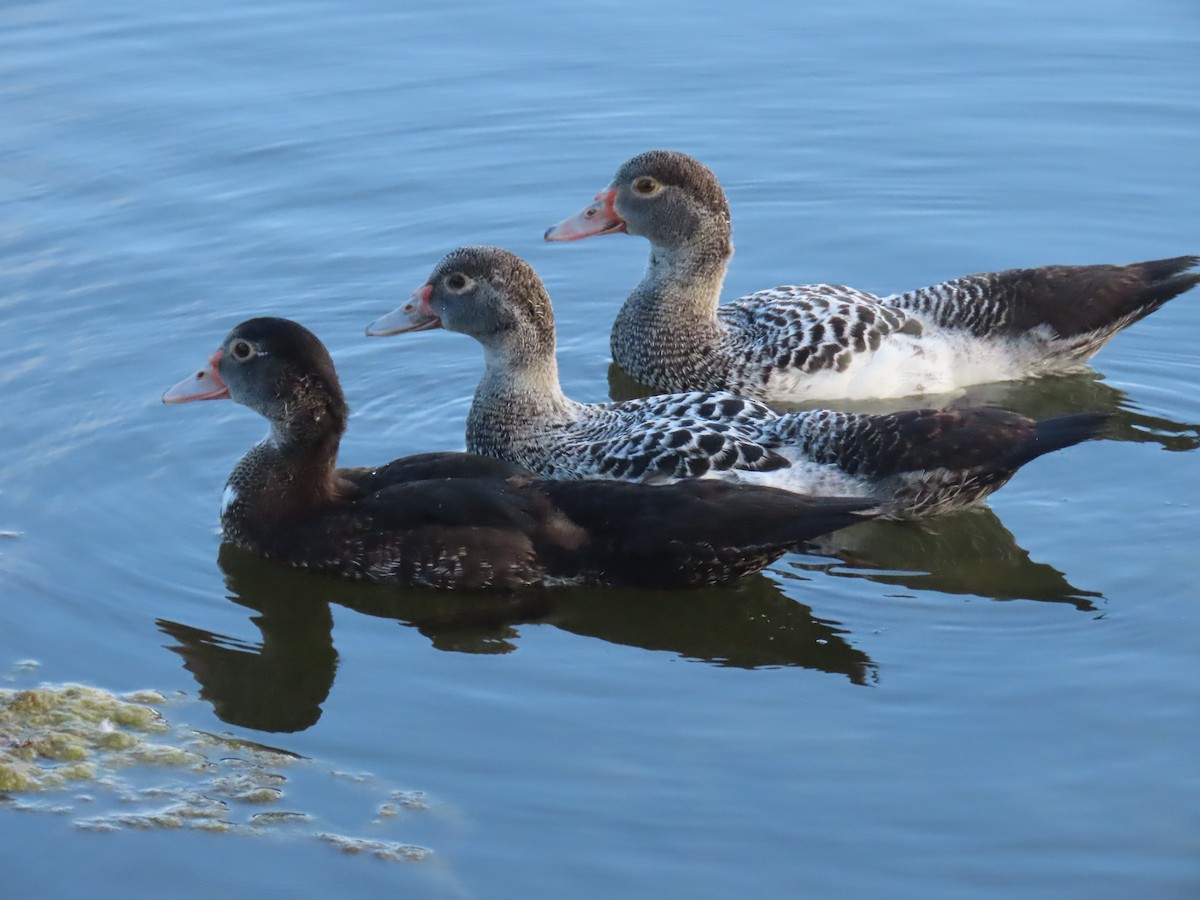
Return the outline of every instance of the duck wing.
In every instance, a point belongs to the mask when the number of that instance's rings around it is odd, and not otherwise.
[[[882,301],[874,295],[843,286],[819,285],[782,286],[748,295],[718,307],[718,316],[731,335],[732,351],[742,358],[764,367],[792,370],[812,374],[825,370],[844,371],[855,355],[875,352],[892,333],[921,334],[921,324],[912,314]]]

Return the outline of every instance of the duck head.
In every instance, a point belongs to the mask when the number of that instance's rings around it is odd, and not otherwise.
[[[366,330],[368,336],[384,336],[441,328],[473,336],[490,351],[504,350],[511,354],[532,355],[554,354],[554,318],[548,294],[532,267],[512,253],[496,247],[464,247],[451,252],[438,263],[424,285],[415,291],[408,302],[373,322]]]
[[[543,238],[549,242],[578,240],[599,235],[625,232],[645,237],[654,245],[666,248],[677,248],[709,233],[730,232],[730,217],[728,203],[716,176],[704,165],[691,157],[676,151],[653,150],[635,156],[620,167],[609,186],[597,195],[593,203],[546,231]]]
[[[283,318],[261,317],[245,321],[232,330],[206,364],[163,394],[162,401],[169,404],[229,398],[256,411],[271,421],[276,433],[299,424],[318,423],[343,428],[346,416],[345,401],[328,351],[316,336],[299,324]]]

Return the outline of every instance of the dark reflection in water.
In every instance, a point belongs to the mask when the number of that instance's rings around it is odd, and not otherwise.
[[[255,611],[251,619],[263,637],[259,646],[161,618],[156,625],[178,643],[167,648],[181,655],[218,717],[231,724],[271,732],[303,730],[316,722],[334,679],[338,657],[333,645],[330,603],[414,627],[439,650],[473,653],[507,653],[517,649],[520,623],[545,623],[576,634],[624,645],[673,652],[690,659],[743,668],[795,666],[841,675],[858,685],[875,680],[875,666],[866,654],[850,645],[838,625],[814,617],[810,608],[786,597],[771,580],[759,575],[731,587],[692,591],[536,590],[503,595],[440,592],[351,583],[284,567],[223,545],[218,558],[232,601]]]
[[[1169,451],[1191,451],[1200,447],[1200,424],[1177,422],[1166,418],[1143,413],[1127,393],[1106,383],[1100,374],[1090,369],[1076,373],[1038,379],[980,385],[968,388],[958,403],[999,406],[1036,418],[1087,411],[1110,412],[1113,417],[1108,427],[1107,438],[1118,441],[1154,443]]]
[[[251,619],[261,632],[262,642],[256,645],[164,619],[156,620],[157,627],[179,643],[168,648],[184,658],[184,668],[192,673],[200,687],[200,697],[212,704],[216,715],[226,723],[271,732],[297,732],[308,728],[320,718],[321,708],[333,683],[338,657],[332,641],[332,620],[328,603],[313,596],[291,591],[282,583],[278,592],[265,591],[242,594],[230,578],[231,599],[258,612]]]
[[[929,395],[881,400],[816,402],[787,407],[799,409],[827,406],[847,411],[875,413],[930,406],[996,406],[1034,418],[1083,412],[1107,412],[1113,416],[1106,433],[1106,438],[1119,441],[1155,443],[1170,451],[1190,451],[1200,447],[1200,424],[1184,423],[1141,412],[1126,392],[1106,384],[1101,374],[1090,368],[1078,372],[1040,378],[972,386],[952,395]],[[648,396],[656,392],[632,379],[614,363],[609,364],[609,392],[614,401]]]
[[[218,553],[231,601],[255,611],[251,619],[263,637],[258,645],[162,619],[157,626],[178,643],[168,649],[180,654],[218,716],[228,723],[270,732],[303,730],[317,721],[334,680],[338,657],[333,642],[330,603],[414,628],[438,650],[502,655],[518,649],[521,624],[549,624],[571,633],[724,666],[747,668],[796,666],[842,676],[861,686],[879,680],[876,666],[865,652],[853,646],[838,623],[815,617],[810,607],[788,597],[767,577],[755,576],[728,587],[686,591],[642,591],[606,589],[532,590],[506,594],[432,591],[357,584],[277,565],[226,545]],[[1021,599],[1068,603],[1083,611],[1093,611],[1098,593],[1075,587],[1054,567],[1031,560],[991,510],[983,509],[923,522],[868,522],[825,537],[811,546],[823,556],[793,556],[791,578],[806,580],[811,575],[856,578],[910,589],[1004,600]]]
[[[798,666],[848,677],[856,685],[876,680],[875,665],[865,653],[847,643],[846,632],[837,623],[814,616],[811,608],[786,596],[772,580],[757,575],[730,587],[683,592],[603,592],[596,590],[565,591],[546,620],[564,630],[625,645],[674,652],[691,659],[740,668]]]
[[[1097,609],[1092,600],[1103,595],[1076,587],[1061,572],[1047,564],[1033,561],[991,509],[982,508],[918,522],[870,522],[837,532],[814,542],[814,546],[840,563],[794,563],[802,571],[822,570],[833,576],[859,578],[911,589],[962,595],[973,595],[998,600],[1028,600],[1070,603],[1083,612]]]

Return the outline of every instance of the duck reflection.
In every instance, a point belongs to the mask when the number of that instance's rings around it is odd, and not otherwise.
[[[621,645],[665,652],[720,666],[747,668],[796,666],[842,676],[858,686],[878,681],[877,666],[865,652],[852,645],[845,629],[787,595],[769,577],[755,576],[726,587],[684,591],[644,591],[603,589],[527,590],[510,594],[450,592],[361,584],[291,569],[225,545],[217,556],[232,601],[249,609],[263,640],[256,644],[166,620],[157,622],[200,685],[200,693],[224,722],[268,732],[300,731],[316,723],[334,680],[338,658],[333,642],[331,604],[414,628],[438,650],[478,654],[504,654],[518,649],[522,624],[542,624]],[[992,511],[982,508],[923,522],[865,522],[811,543],[815,555],[786,556],[789,580],[817,577],[854,578],[915,590],[1007,600],[1020,599],[1066,603],[1082,611],[1094,610],[1099,593],[1075,586],[1055,567],[1032,560]]]
[[[729,587],[680,592],[603,592],[592,589],[564,592],[545,621],[572,633],[600,638],[615,644],[673,652],[690,659],[739,668],[799,666],[846,677],[857,685],[877,680],[876,667],[867,654],[851,645],[838,623],[816,617],[810,607],[786,596],[770,578],[755,575]]]
[[[1100,373],[1090,370],[1031,380],[978,385],[967,389],[958,402],[971,405],[999,406],[1035,418],[1078,412],[1096,411],[1109,412],[1112,416],[1107,431],[1108,439],[1129,442],[1154,443],[1166,450],[1180,452],[1195,450],[1200,446],[1200,424],[1176,422],[1170,419],[1141,412],[1126,392],[1107,384]]]
[[[163,619],[156,620],[158,628],[179,643],[168,648],[184,658],[184,668],[191,672],[200,686],[200,697],[211,703],[217,716],[226,723],[272,732],[294,732],[304,730],[316,722],[333,682],[338,660],[331,633],[333,621],[329,605],[323,596],[295,580],[262,570],[243,569],[235,564],[225,570],[230,599],[257,612],[250,620],[261,632],[262,642],[255,644]]]
[[[843,676],[858,685],[875,680],[875,665],[864,652],[852,646],[837,623],[817,619],[810,608],[785,596],[769,578],[754,575],[730,587],[682,591],[647,591],[596,589],[530,590],[510,594],[449,592],[359,584],[290,569],[225,545],[218,554],[231,601],[248,608],[263,640],[258,645],[160,618],[156,625],[177,643],[167,648],[179,654],[219,718],[231,724],[272,732],[300,731],[316,723],[334,680],[338,659],[333,643],[330,603],[414,628],[440,650],[470,653],[507,653],[517,650],[522,623],[549,624],[569,632],[628,646],[672,652],[689,659],[740,668],[797,666]]]
[[[825,571],[831,576],[857,578],[918,590],[984,597],[997,600],[1027,600],[1068,603],[1083,611],[1096,610],[1093,600],[1103,595],[1073,586],[1061,572],[1048,564],[1033,561],[992,510],[983,507],[921,522],[869,522],[828,535],[812,544],[816,549],[838,562],[794,562],[794,567],[804,571]]]
[[[950,395],[927,395],[882,400],[839,401],[833,406],[844,411],[877,414],[918,407],[961,406],[995,406],[1037,419],[1058,415],[1089,412],[1108,412],[1112,417],[1104,435],[1109,439],[1130,442],[1155,443],[1169,451],[1190,451],[1200,447],[1200,424],[1184,423],[1141,412],[1125,391],[1109,386],[1099,372],[1086,369],[1078,372],[1032,379],[976,385]],[[613,363],[609,365],[609,393],[613,400],[626,400],[652,395],[655,391],[635,381]],[[785,406],[774,405],[781,409],[797,409],[829,407],[828,401]]]

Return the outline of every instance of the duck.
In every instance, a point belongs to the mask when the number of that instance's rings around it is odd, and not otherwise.
[[[604,234],[626,233],[646,238],[652,244],[647,270],[616,316],[610,337],[613,361],[636,380],[658,391],[725,390],[774,403],[882,398],[949,393],[969,385],[1026,378],[1079,369],[1119,332],[1200,283],[1195,255],[1123,265],[1044,266],[970,275],[886,298],[837,284],[784,285],[719,304],[722,285],[733,250],[729,204],[716,175],[701,162],[679,151],[651,150],[628,159],[592,204],[543,233],[547,242],[573,241]]]
[[[764,485],[805,493],[863,497],[876,501],[884,518],[916,518],[972,507],[1008,481],[1020,466],[1042,455],[1101,435],[1108,415],[1086,413],[1035,420],[996,408],[923,408],[877,416],[822,409],[779,414],[763,402],[726,391],[690,391],[608,403],[580,403],[565,396],[558,377],[554,316],[548,292],[532,267],[520,257],[497,247],[462,247],[448,254],[407,302],[369,325],[367,335],[382,336],[441,328],[470,335],[484,347],[485,371],[475,390],[465,429],[468,451],[517,463],[549,479],[605,478],[664,484],[697,477]]]
[[[378,467],[337,467],[339,444],[348,422],[348,408],[329,352],[312,332],[290,319],[259,316],[237,324],[203,366],[163,394],[167,405],[229,398],[267,418],[269,433],[236,463],[222,493],[221,526],[226,543],[290,566],[366,582],[445,589],[503,589],[581,584],[626,587],[671,588],[721,584],[758,571],[817,536],[871,517],[872,503],[854,498],[808,497],[760,486],[697,482],[655,486],[600,480],[568,482],[539,479],[524,467],[492,457],[454,452],[432,452],[402,458]]]

